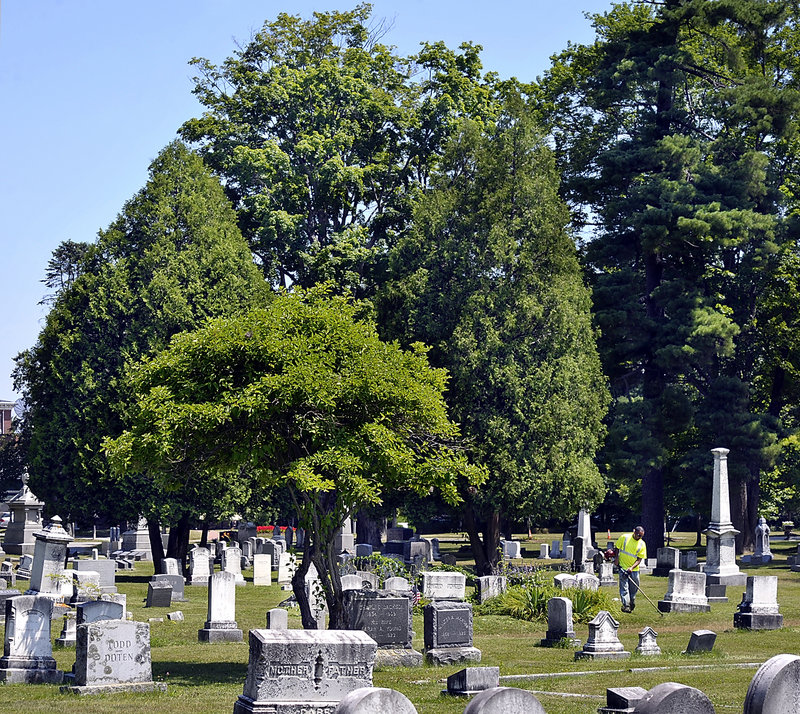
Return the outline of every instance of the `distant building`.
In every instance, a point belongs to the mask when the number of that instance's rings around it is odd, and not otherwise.
[[[0,401],[0,434],[7,434],[12,433],[12,416],[15,402],[5,401]]]

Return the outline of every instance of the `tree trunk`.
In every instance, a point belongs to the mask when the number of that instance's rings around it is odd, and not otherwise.
[[[174,558],[178,561],[180,572],[186,574],[186,560],[190,531],[190,513],[184,512],[176,525],[170,526],[169,541],[168,539],[167,557]]]
[[[702,519],[700,513],[697,513],[696,518],[696,540],[695,547],[702,547]]]
[[[746,546],[747,540],[747,485],[745,480],[738,476],[733,477],[729,477],[729,487],[731,506],[731,520],[734,527],[740,532],[736,537],[736,554],[740,556]],[[752,543],[753,539],[752,534],[750,534],[750,548],[752,548]]]
[[[296,601],[300,610],[302,625],[304,629],[317,629],[317,623],[311,612],[309,600],[306,593],[305,586],[305,579],[312,561],[310,547],[311,539],[307,528],[306,537],[303,546],[303,551],[301,561],[292,578],[292,586]]]
[[[650,468],[642,479],[642,524],[645,529],[645,541],[647,549],[648,557],[654,557],[658,549],[664,547],[664,522],[663,493],[663,472],[661,468]]]
[[[746,533],[749,534],[749,548],[755,548],[755,530],[758,525],[760,500],[760,473],[757,466],[751,471],[751,477],[746,484],[747,496],[747,506]],[[748,544],[747,538],[744,544]]]
[[[486,555],[490,565],[490,574],[497,565],[501,557],[500,548],[500,527],[501,515],[499,511],[495,510],[490,515],[486,522],[484,530],[484,543],[486,551]]]
[[[201,534],[200,547],[206,548],[208,544],[208,536],[209,528],[208,521],[204,520],[203,522]]]
[[[486,556],[472,504],[467,502],[463,511],[464,517],[464,525],[469,538],[472,551],[475,562],[475,569],[477,576],[491,575],[492,567]]]
[[[382,538],[386,532],[386,518],[374,518],[365,511],[361,511],[357,514],[356,521],[356,526],[357,542],[372,545],[374,550],[380,551],[382,543]]]
[[[161,564],[165,556],[161,536],[159,519],[153,518],[148,518],[147,523],[151,550],[154,566],[154,571],[156,574],[160,573]]]

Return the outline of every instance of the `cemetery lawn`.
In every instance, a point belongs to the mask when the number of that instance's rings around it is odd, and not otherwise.
[[[637,686],[647,688],[669,680],[697,687],[708,695],[718,711],[740,711],[750,682],[759,665],[776,654],[800,652],[800,573],[790,573],[785,557],[796,551],[798,541],[773,541],[773,565],[742,570],[750,575],[778,575],[778,597],[785,624],[783,630],[756,632],[734,630],[733,615],[744,588],[728,588],[729,603],[714,603],[709,614],[659,614],[641,595],[634,614],[621,615],[620,640],[631,653],[638,643],[637,633],[649,625],[657,631],[662,657],[632,657],[624,660],[574,661],[574,650],[539,648],[547,626],[500,616],[479,616],[474,621],[474,643],[483,653],[482,665],[499,666],[501,675],[551,675],[544,677],[501,680],[501,686],[516,686],[534,691],[549,714],[593,714],[605,701],[606,687]],[[251,571],[244,571],[248,586],[236,588],[237,622],[246,635],[243,643],[200,644],[196,635],[206,619],[206,588],[186,586],[187,602],[173,604],[171,608],[143,608],[148,584],[153,564],[139,563],[134,571],[117,572],[118,591],[127,594],[128,607],[137,621],[157,617],[165,621],[150,623],[154,680],[168,682],[167,694],[129,694],[80,697],[60,693],[56,685],[0,685],[0,712],[80,714],[143,712],[150,714],[229,714],[244,685],[248,658],[247,630],[265,627],[266,610],[276,606],[290,594],[276,585],[254,588]],[[447,713],[462,714],[467,701],[442,695],[446,678],[462,666],[434,667],[425,665],[417,668],[375,668],[374,686],[395,688],[410,698],[421,714]],[[714,652],[703,655],[681,655],[694,629],[711,629],[718,634]],[[642,576],[643,592],[655,602],[665,595],[668,579]],[[74,650],[53,650],[59,669],[70,670],[74,661]],[[422,616],[414,615],[415,649],[422,651]],[[186,618],[183,622],[168,621],[165,614],[180,609]],[[676,545],[690,550],[695,534],[685,534]],[[298,611],[289,610],[289,627],[300,628]],[[60,617],[52,622],[52,639],[58,637],[62,625]],[[576,636],[585,641],[589,628],[576,623]],[[538,549],[538,536],[524,546],[531,554]],[[445,543],[442,550],[456,552],[459,546]],[[459,564],[468,564],[467,556],[459,551]]]

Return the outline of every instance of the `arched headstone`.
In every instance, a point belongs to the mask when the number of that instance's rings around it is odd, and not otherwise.
[[[647,693],[636,705],[634,710],[635,714],[674,714],[678,712],[682,714],[715,714],[714,706],[705,694],[699,690],[689,686],[673,682],[668,682],[657,685],[651,689]]]
[[[334,714],[388,714],[417,714],[417,710],[408,698],[400,692],[386,688],[365,687],[352,691],[341,700],[334,711]]]
[[[545,714],[545,710],[537,698],[530,692],[520,689],[508,687],[499,687],[493,689],[485,690],[475,695],[465,709],[463,714]]]
[[[780,654],[771,658],[760,667],[749,686],[744,705],[744,714],[781,714],[800,711],[800,657],[788,654]]]

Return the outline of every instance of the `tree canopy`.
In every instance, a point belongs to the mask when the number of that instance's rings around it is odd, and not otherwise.
[[[303,589],[304,576],[312,561],[321,577],[334,629],[344,624],[337,556],[333,549],[334,534],[347,517],[362,507],[380,503],[384,494],[402,490],[423,495],[435,490],[451,503],[458,502],[457,480],[474,485],[482,481],[482,471],[468,462],[461,450],[458,427],[447,418],[443,392],[447,380],[444,370],[429,368],[424,348],[417,344],[407,351],[380,340],[373,325],[358,318],[357,307],[344,297],[331,297],[324,287],[277,296],[268,307],[243,316],[217,320],[196,331],[175,336],[165,351],[131,368],[129,378],[137,403],[130,413],[130,428],[105,446],[117,471],[155,473],[160,485],[168,490],[211,472],[233,476],[243,468],[267,484],[287,486],[309,538],[302,567],[295,577],[295,593],[303,605],[304,624],[312,621]]]

